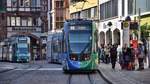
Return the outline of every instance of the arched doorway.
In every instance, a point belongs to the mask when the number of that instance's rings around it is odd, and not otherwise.
[[[105,33],[104,32],[100,32],[99,41],[100,45],[103,44],[105,44]]]
[[[21,32],[23,33],[17,33],[11,36],[26,36],[30,37],[30,50],[31,56],[31,60],[39,60],[43,58],[42,55],[42,51],[41,46],[42,48],[42,43],[39,36],[38,38],[37,36],[30,33],[25,32],[27,33]]]
[[[110,29],[106,32],[106,44],[112,44],[112,33]]]
[[[113,32],[113,39],[114,39],[113,43],[120,45],[121,40],[120,33],[119,29],[115,29]]]

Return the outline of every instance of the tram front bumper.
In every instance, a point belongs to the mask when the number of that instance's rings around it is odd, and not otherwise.
[[[17,57],[17,62],[24,61],[25,62],[29,62],[29,57],[25,56],[21,56]]]
[[[69,70],[76,71],[76,70],[79,71],[77,70],[82,71],[95,70],[96,69],[95,64],[91,61],[93,60],[84,61],[80,62],[78,61],[74,61],[70,60],[69,62],[68,60],[68,66]]]

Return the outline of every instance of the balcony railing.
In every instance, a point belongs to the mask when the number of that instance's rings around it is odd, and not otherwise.
[[[18,11],[23,12],[40,12],[41,11],[41,7],[7,7],[7,11],[13,12],[14,10],[14,12]]]
[[[11,26],[7,26],[7,31],[10,32],[32,32],[36,33],[41,32],[41,28],[43,27],[39,26],[15,26],[9,27]]]

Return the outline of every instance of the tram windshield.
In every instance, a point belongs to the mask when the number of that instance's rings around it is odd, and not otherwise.
[[[88,53],[91,41],[92,37],[91,39],[92,35],[91,37],[92,33],[91,35],[92,31],[90,30],[70,30],[69,35],[69,42],[70,46],[69,46],[72,53],[76,53],[79,54],[83,52],[84,50],[84,53]]]
[[[22,54],[28,54],[28,48],[19,48],[19,53]]]
[[[28,46],[25,42],[25,44],[18,44],[18,50],[20,54],[28,54],[29,50],[28,52]]]

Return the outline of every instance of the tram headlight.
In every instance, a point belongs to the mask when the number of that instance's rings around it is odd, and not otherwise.
[[[85,60],[89,60],[90,59],[90,55],[89,54],[85,54],[83,55],[84,59]]]
[[[75,54],[70,54],[70,59],[76,61],[78,60],[78,56]]]

